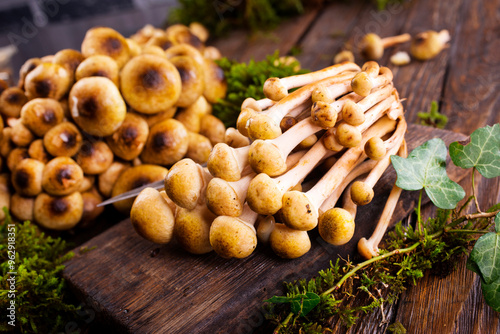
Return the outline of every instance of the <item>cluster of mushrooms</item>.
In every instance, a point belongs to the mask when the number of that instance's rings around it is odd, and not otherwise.
[[[4,83],[0,97],[0,208],[6,206],[17,220],[33,220],[45,228],[60,230],[69,229],[76,225],[89,226],[104,209],[96,206],[105,199],[164,178],[170,166],[185,157],[205,164],[214,145],[225,140],[225,125],[211,114],[211,105],[225,96],[227,87],[222,70],[213,61],[221,56],[217,49],[204,45],[208,37],[207,29],[195,23],[190,26],[174,25],[162,30],[148,25],[127,39],[112,28],[98,27],[87,30],[80,50],[65,49],[47,57],[30,59],[21,67],[18,85],[10,87]],[[124,201],[116,204],[116,208],[127,215],[133,203]],[[0,221],[5,217],[1,210]]]
[[[404,137],[407,127],[402,104],[392,82],[392,71],[370,60],[361,67],[351,62],[337,64],[315,72],[283,78],[269,78],[264,85],[265,98],[261,100],[247,99],[243,102],[236,129],[228,127],[232,139],[215,145],[211,152],[205,167],[189,159],[182,159],[171,167],[164,180],[164,190],[144,189],[134,201],[130,214],[132,223],[139,235],[155,243],[164,244],[175,238],[180,246],[191,253],[201,254],[213,251],[225,258],[243,258],[252,254],[258,243],[268,243],[274,252],[282,258],[297,258],[308,252],[311,246],[308,232],[316,228],[323,239],[331,245],[343,245],[353,238],[357,206],[369,204],[374,195],[373,188],[389,165],[391,155],[407,156]],[[373,236],[359,240],[359,252],[366,257],[374,256],[397,203],[401,190],[394,185]]]
[[[379,60],[383,56],[385,48],[389,48],[401,43],[410,42],[410,47],[409,49],[411,56],[405,51],[400,51],[393,54],[390,59],[391,63],[398,66],[402,66],[410,63],[412,57],[418,60],[423,61],[431,59],[437,56],[441,51],[447,47],[450,40],[450,36],[449,31],[444,29],[438,32],[430,30],[419,33],[412,38],[411,34],[406,33],[396,36],[386,37],[382,38],[374,33],[369,33],[364,36],[357,47],[363,57],[368,60]],[[339,63],[343,61],[349,61],[354,62],[354,56],[352,52],[346,49],[338,53],[334,58],[334,63]]]

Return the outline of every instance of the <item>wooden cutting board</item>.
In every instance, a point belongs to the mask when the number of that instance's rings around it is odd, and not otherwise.
[[[82,254],[75,248],[75,258],[66,263],[64,274],[70,285],[88,306],[93,308],[104,323],[112,324],[114,332],[147,333],[251,333],[265,320],[259,308],[264,300],[282,292],[282,282],[314,276],[318,270],[328,268],[330,261],[335,260],[338,256],[356,258],[356,243],[361,237],[370,235],[384,206],[385,200],[395,180],[395,173],[391,166],[375,188],[375,199],[371,204],[358,208],[355,237],[345,246],[336,247],[325,243],[315,231],[311,231],[312,249],[300,259],[284,260],[277,257],[264,245],[259,245],[253,255],[241,260],[225,260],[213,253],[197,256],[186,253],[174,243],[164,246],[159,246],[144,240],[135,233],[129,220],[124,220],[83,245],[97,248]],[[448,144],[454,141],[466,139],[464,135],[448,131],[410,124],[406,138],[411,150],[431,138],[440,137]],[[404,191],[393,218],[393,223],[405,218],[414,207],[419,193]],[[453,181],[460,181],[465,175],[465,171],[448,164],[448,174]]]

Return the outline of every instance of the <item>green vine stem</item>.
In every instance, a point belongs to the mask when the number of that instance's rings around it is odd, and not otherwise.
[[[482,212],[479,205],[477,198],[475,194],[476,193],[475,188],[476,190],[475,181],[475,175],[476,167],[473,167],[472,170],[471,180],[472,184],[472,195],[474,198],[475,203],[477,211],[481,213]]]

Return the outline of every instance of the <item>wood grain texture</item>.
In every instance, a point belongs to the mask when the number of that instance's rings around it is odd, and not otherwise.
[[[64,276],[79,295],[100,310],[106,322],[112,322],[120,332],[141,333],[250,333],[265,320],[259,309],[262,300],[280,293],[281,282],[315,275],[318,270],[328,267],[329,261],[338,257],[356,257],[355,245],[361,237],[370,235],[383,207],[383,198],[387,197],[395,177],[393,170],[388,172],[376,187],[377,200],[358,210],[356,231],[353,240],[343,247],[335,247],[327,244],[314,232],[309,233],[313,244],[311,251],[301,258],[293,260],[281,260],[264,246],[259,246],[251,256],[242,260],[225,260],[213,253],[201,256],[188,255],[174,244],[160,247],[142,239],[136,234],[128,220],[122,222],[83,245],[89,247],[97,246],[97,249],[84,254],[77,254],[66,266]],[[410,124],[407,140],[411,149],[436,136],[444,139],[447,143],[465,138],[453,132]],[[417,197],[416,192],[405,192],[393,218],[393,222],[403,219],[412,209]],[[461,169],[451,168],[448,173],[457,181],[465,175]],[[157,256],[150,257],[155,248],[161,248]]]

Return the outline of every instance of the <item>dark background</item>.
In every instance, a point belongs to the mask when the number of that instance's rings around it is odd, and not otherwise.
[[[17,53],[12,57],[10,66],[13,70],[13,76],[17,79],[19,67],[28,59],[53,54],[61,49],[70,48],[80,50],[80,46],[86,31],[93,26],[108,26],[115,29],[127,37],[134,33],[143,26],[148,23],[158,27],[164,26],[170,9],[176,5],[176,0],[0,0],[0,48],[12,44],[18,48]]]

